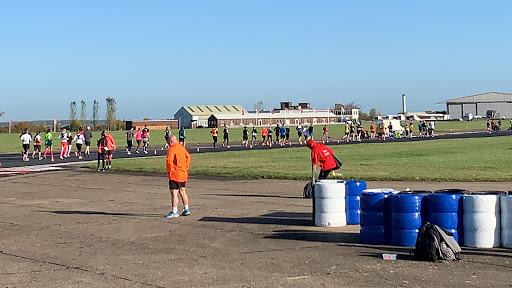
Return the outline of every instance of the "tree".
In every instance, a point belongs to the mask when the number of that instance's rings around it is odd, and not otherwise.
[[[98,115],[99,109],[99,104],[97,100],[94,100],[93,103],[92,119],[93,123],[93,130],[97,130],[96,129],[98,123],[98,119],[99,113]]]
[[[106,114],[106,122],[107,128],[109,131],[113,129],[111,128],[116,128],[116,102],[114,98],[108,97],[106,100],[107,109]]]
[[[87,118],[86,109],[86,102],[83,100],[81,100],[81,111],[80,118],[83,125],[87,124],[86,123]]]
[[[4,113],[1,109],[0,112],[0,117],[3,116]]]
[[[76,102],[74,101],[73,100],[70,104],[70,122],[71,122],[76,119],[76,113],[77,115],[76,108]]]
[[[356,103],[354,102],[356,101],[353,101],[344,105],[346,111],[347,110],[357,109],[361,110],[361,105]]]
[[[259,101],[255,104],[254,105],[254,109],[259,111],[263,111],[264,110],[264,106],[263,101]]]
[[[380,112],[375,108],[371,108],[369,114],[369,118],[370,116],[371,120],[375,120],[377,117],[382,115],[381,112]]]

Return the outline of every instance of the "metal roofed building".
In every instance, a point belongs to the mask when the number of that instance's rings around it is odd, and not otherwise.
[[[447,111],[450,119],[456,119],[463,118],[463,116],[470,113],[474,115],[479,115],[486,118],[487,111],[492,110],[496,112],[499,117],[512,118],[512,93],[487,92],[489,93],[486,93],[469,96],[450,99],[446,100]]]
[[[248,112],[240,105],[189,105],[183,106],[174,114],[174,119],[178,120],[179,126],[184,126],[188,128],[207,127],[208,125],[208,118],[213,114],[219,115],[226,114],[233,114],[240,115]]]

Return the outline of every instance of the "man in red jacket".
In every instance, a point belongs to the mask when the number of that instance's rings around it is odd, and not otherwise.
[[[332,150],[323,144],[315,142],[313,139],[307,140],[307,147],[311,149],[311,160],[313,165],[320,167],[320,173],[318,178],[319,180],[323,179],[327,179],[330,172],[336,167],[336,163],[333,157],[333,150]]]

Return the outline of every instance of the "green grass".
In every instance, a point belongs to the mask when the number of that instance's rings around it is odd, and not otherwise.
[[[437,121],[436,128],[436,132],[457,132],[482,131],[486,131],[486,121],[482,120],[478,121]],[[17,153],[21,151],[21,143],[19,139],[19,133],[5,134],[0,134],[0,153]],[[208,144],[212,142],[209,129],[204,128],[202,129],[186,129],[187,139],[187,143],[198,144]],[[150,144],[151,148],[158,149],[162,147],[165,143],[163,130],[155,130],[150,132],[151,136]],[[329,124],[329,134],[334,139],[340,139],[344,134],[344,125],[340,124]],[[116,141],[117,145],[121,148],[126,146],[125,135],[125,131],[112,131],[111,133]],[[233,143],[241,141],[242,135],[242,128],[230,128],[230,139]],[[315,125],[315,139],[320,139],[323,125]],[[93,140],[92,147],[96,147],[95,140],[98,139],[100,132],[93,132]],[[54,133],[54,149],[58,149],[58,133]],[[295,126],[290,126],[291,130],[291,137],[293,141],[296,137]],[[369,131],[370,122],[363,122],[363,127]],[[504,129],[506,129],[508,122],[504,121]],[[177,135],[178,130],[172,130],[173,134]],[[258,133],[262,129],[258,126]],[[33,137],[36,131],[32,131]],[[415,125],[415,130],[417,134],[417,128]],[[41,134],[44,138],[44,133]]]
[[[386,143],[365,143],[354,145],[345,145],[331,146],[338,158],[342,160],[344,164],[341,170],[344,179],[356,179],[390,181],[404,180],[415,181],[512,181],[512,173],[510,173],[510,155],[512,151],[511,137],[492,137],[490,138],[477,138]],[[259,178],[288,179],[309,179],[311,174],[311,168],[309,160],[310,150],[306,147],[298,148],[255,150],[194,154],[191,169],[191,175],[216,176],[253,179]],[[156,157],[152,158],[122,159],[114,159],[114,170],[153,172],[165,174],[165,157]]]

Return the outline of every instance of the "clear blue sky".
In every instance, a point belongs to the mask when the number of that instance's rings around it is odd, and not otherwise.
[[[69,102],[86,100],[90,119],[93,99],[100,101],[100,117],[105,118],[105,97],[116,98],[119,119],[170,119],[183,104],[240,104],[251,111],[257,101],[263,101],[266,109],[277,107],[280,101],[310,102],[313,107],[326,108],[336,103],[357,102],[366,111],[373,107],[384,113],[395,113],[401,111],[401,93],[407,94],[408,111],[443,110],[446,106],[435,104],[446,99],[493,91],[512,92],[512,1],[330,1],[271,0],[247,1],[0,1],[0,109],[6,113],[0,120],[69,119]]]

